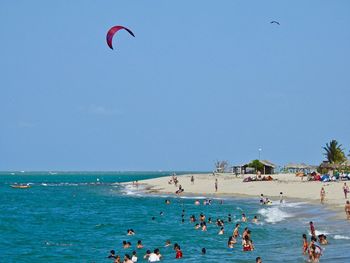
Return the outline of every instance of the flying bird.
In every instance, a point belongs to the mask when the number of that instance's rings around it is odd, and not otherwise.
[[[269,23],[273,24],[274,23],[278,25],[279,25],[281,24],[277,21],[272,21]]]

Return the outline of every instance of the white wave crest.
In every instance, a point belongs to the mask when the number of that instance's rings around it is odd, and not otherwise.
[[[273,224],[284,220],[287,218],[292,216],[292,215],[279,209],[279,207],[271,207],[269,208],[263,208],[258,211],[259,214],[265,217],[265,221]]]
[[[315,235],[317,236],[322,234],[327,236],[328,234],[329,236],[329,232],[321,230],[315,230]],[[308,233],[311,237],[311,231],[310,231]]]
[[[341,235],[334,235],[334,239],[341,239],[350,240],[350,237]]]

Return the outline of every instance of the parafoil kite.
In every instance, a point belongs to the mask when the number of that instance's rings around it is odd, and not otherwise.
[[[123,29],[127,31],[128,33],[134,37],[135,37],[135,36],[132,31],[125,27],[121,26],[115,26],[111,28],[110,28],[108,32],[107,31],[106,40],[108,45],[112,50],[113,48],[112,42],[113,38],[113,37],[119,30]]]

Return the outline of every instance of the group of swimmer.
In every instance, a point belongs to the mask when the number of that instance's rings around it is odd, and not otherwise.
[[[112,259],[114,263],[133,263],[138,262],[138,258],[137,253],[135,250],[132,253],[132,255],[126,253],[122,262],[120,255],[116,255],[115,250],[111,250],[110,253],[107,258]],[[162,258],[159,248],[155,248],[152,253],[151,250],[147,250],[143,258],[149,262],[156,262],[161,260]],[[183,257],[183,254],[180,246],[177,242],[173,245],[173,249],[175,252],[175,259],[179,259]],[[131,247],[131,243],[129,242],[123,241],[123,249],[127,249]],[[137,249],[141,249],[144,247],[141,240],[138,240],[136,247]],[[171,246],[171,242],[168,239],[165,243],[165,247],[167,247]],[[202,250],[202,254],[206,254],[206,250],[204,247]]]
[[[218,235],[223,235],[225,232],[225,223],[232,223],[232,215],[228,213],[227,219],[217,218],[214,223],[211,217],[207,217],[204,213],[200,213],[198,218],[193,214],[189,216],[189,222],[195,224],[194,228],[203,231],[207,231],[207,224],[212,224],[219,228]],[[255,249],[251,237],[251,230],[245,227],[241,235],[239,229],[241,223],[237,223],[233,231],[232,235],[230,235],[227,244],[227,248],[234,248],[237,243],[238,238],[242,237],[242,251],[251,251]],[[108,258],[113,260],[114,263],[133,263],[138,262],[138,256],[136,250],[144,248],[141,240],[138,240],[136,246],[131,255],[127,253],[125,254],[123,259],[115,253],[115,250],[111,250]],[[141,258],[150,262],[156,262],[161,260],[163,258],[158,247],[151,252],[151,250],[147,250],[145,255]],[[180,260],[183,256],[183,253],[179,244],[175,243],[172,248],[175,252],[175,258]],[[122,244],[123,249],[128,249],[132,248],[131,242],[124,240]],[[128,236],[133,236],[137,233],[132,229],[127,229],[126,234]],[[248,222],[247,216],[242,212],[240,222]],[[185,209],[182,209],[181,222],[185,223]],[[207,249],[203,246],[200,250],[202,255],[207,254]],[[170,240],[166,240],[164,248],[171,246]],[[258,217],[255,215],[251,222],[254,223],[258,223]],[[172,202],[167,198],[164,203],[169,206]],[[213,203],[210,199],[206,199],[204,203],[205,204]],[[262,262],[261,258],[257,257],[255,262]],[[160,212],[161,217],[164,212]],[[154,215],[151,220],[155,220]]]
[[[310,262],[314,262],[313,263],[319,262],[320,258],[321,257],[323,252],[323,248],[319,245],[327,245],[328,241],[326,235],[322,234],[316,236],[316,233],[314,225],[312,221],[309,222],[310,226],[311,238],[309,243],[308,241],[306,233],[302,235],[303,241],[303,254],[308,256],[309,263]]]

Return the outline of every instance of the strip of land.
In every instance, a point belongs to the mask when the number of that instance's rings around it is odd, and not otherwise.
[[[235,197],[249,196],[259,198],[261,193],[273,200],[278,200],[282,191],[285,199],[302,199],[314,203],[320,203],[320,193],[321,187],[324,187],[326,192],[325,205],[332,209],[339,211],[341,217],[345,218],[344,206],[346,201],[342,187],[344,183],[343,181],[334,182],[306,181],[306,178],[302,179],[294,174],[276,174],[272,175],[274,180],[270,181],[261,181],[243,182],[243,177],[238,177],[232,174],[186,174],[177,176],[178,182],[177,186],[169,183],[172,178],[172,176],[151,179],[140,181],[139,184],[144,185],[147,192],[152,193],[175,194],[180,184],[184,190],[183,195],[209,195],[219,197],[230,196]],[[218,179],[218,190],[215,192],[215,180]],[[194,183],[191,182],[191,176],[194,176]],[[244,177],[253,176],[251,175],[245,175]]]

